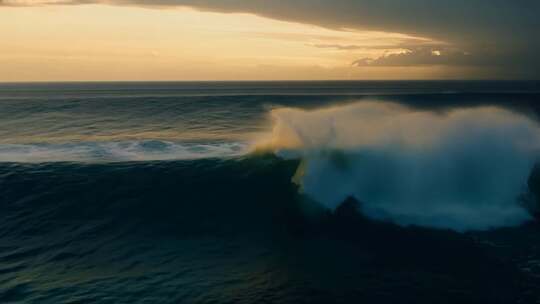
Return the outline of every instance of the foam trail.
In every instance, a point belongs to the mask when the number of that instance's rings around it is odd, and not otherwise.
[[[113,162],[167,160],[183,160],[239,156],[245,154],[248,150],[248,144],[239,142],[201,143],[181,143],[158,140],[145,140],[141,141],[88,142],[79,142],[59,144],[0,144],[0,162],[28,162],[32,163],[41,162]]]
[[[527,190],[527,180],[535,161],[540,142],[540,130],[537,124],[529,118],[500,108],[488,107],[449,110],[443,113],[414,110],[393,103],[363,102],[350,105],[311,111],[286,108],[274,110],[272,114],[275,122],[270,144],[277,154],[289,158],[300,158],[304,160],[295,178],[306,195],[331,208],[335,208],[349,196],[353,196],[362,203],[362,212],[372,218],[392,221],[399,224],[453,229],[459,231],[488,229],[498,227],[518,225],[530,219],[530,215],[516,199]]]

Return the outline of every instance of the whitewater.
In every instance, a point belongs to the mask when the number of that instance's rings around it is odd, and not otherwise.
[[[302,164],[294,179],[301,187],[302,192],[333,210],[349,197],[353,197],[360,201],[362,212],[375,219],[387,220],[400,224],[454,229],[460,231],[518,225],[531,219],[521,200],[528,192],[527,182],[540,153],[540,130],[537,123],[526,116],[495,107],[443,110],[438,112],[415,110],[394,103],[362,102],[347,105],[309,111],[294,109],[276,109],[271,113],[275,123],[272,135],[267,143],[283,158],[301,158]]]

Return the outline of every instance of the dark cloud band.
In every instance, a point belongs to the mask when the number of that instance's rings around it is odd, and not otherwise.
[[[279,1],[257,0],[70,0],[70,4],[104,3],[118,5],[157,6],[187,6],[206,11],[251,13],[275,19],[299,22],[337,29],[375,30],[396,32],[425,37],[447,42],[460,51],[447,56],[431,56],[421,50],[413,50],[407,55],[385,57],[376,62],[379,65],[409,65],[413,63],[428,64],[434,60],[444,59],[446,64],[487,64],[520,70],[523,77],[534,78],[540,77],[540,61],[537,55],[540,51],[540,22],[540,0],[530,0],[511,1],[507,0],[367,0],[299,0]],[[14,1],[0,0],[1,5],[13,4]],[[463,55],[469,52],[475,56]],[[355,46],[345,46],[345,48],[355,48]]]

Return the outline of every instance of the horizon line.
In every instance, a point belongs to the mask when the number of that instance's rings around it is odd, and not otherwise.
[[[349,79],[331,79],[327,80],[323,79],[317,80],[282,80],[278,79],[272,80],[54,80],[48,81],[44,80],[32,81],[0,81],[0,84],[56,84],[61,83],[65,84],[92,83],[268,83],[291,82],[310,82],[314,83],[321,82],[540,82],[540,79],[489,79],[484,79],[355,79],[357,80]]]

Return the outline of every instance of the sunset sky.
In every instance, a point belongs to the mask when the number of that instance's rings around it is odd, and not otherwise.
[[[258,0],[202,1],[186,0],[36,1],[0,0],[0,81],[100,81],[123,80],[217,80],[420,79],[539,79],[540,19],[536,14],[540,7],[540,1],[483,1],[434,1],[420,0],[406,1],[344,0],[328,1],[318,0],[266,1]]]

